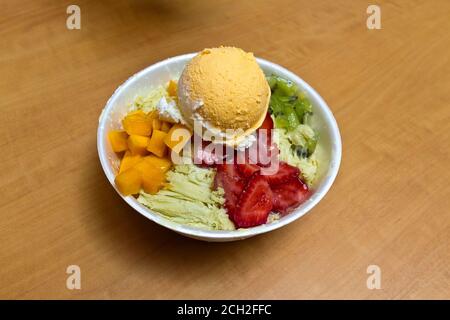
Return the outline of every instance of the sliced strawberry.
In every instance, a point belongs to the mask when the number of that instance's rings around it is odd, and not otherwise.
[[[237,227],[252,227],[265,223],[270,212],[272,209],[273,203],[272,193],[270,187],[267,182],[262,176],[256,174],[251,177],[242,193],[232,218]]]
[[[258,129],[257,132],[257,136],[261,136],[263,132],[264,132],[267,137],[267,145],[270,145],[272,141],[272,129],[274,128],[274,124],[272,118],[268,112],[262,124]]]
[[[227,210],[230,217],[233,217],[234,212],[238,202],[240,195],[244,189],[245,183],[239,174],[237,168],[236,164],[217,164],[217,171],[215,179],[215,186],[218,187],[219,186],[223,188],[225,193],[225,207]]]
[[[268,170],[262,170],[262,175],[265,177],[268,182],[270,186],[275,186],[281,184],[290,180],[293,178],[298,178],[300,171],[297,167],[292,166],[284,162],[279,162],[277,172],[273,174],[270,174],[264,175],[264,172],[268,172]]]
[[[281,213],[282,214],[286,214],[292,209],[305,201],[309,195],[308,187],[301,180],[297,178],[293,178],[287,182],[276,186],[272,187],[273,199],[273,210]]]
[[[262,124],[259,129],[261,129],[272,130],[274,126],[273,120],[270,114],[268,113],[267,113],[265,118]]]
[[[272,119],[269,113],[267,113],[266,117],[262,125],[257,131],[257,142],[258,150],[257,159],[252,159],[257,161],[259,166],[270,166],[271,161],[273,161],[273,158],[278,156],[278,150],[272,140],[272,129],[274,128]]]
[[[260,167],[254,164],[246,163],[244,164],[237,164],[237,167],[239,172],[244,179],[248,179],[249,178],[255,173],[260,171]]]
[[[237,178],[235,179],[240,179],[240,176],[237,167],[235,163],[220,163],[222,164],[217,164],[217,171],[225,174],[230,177]]]

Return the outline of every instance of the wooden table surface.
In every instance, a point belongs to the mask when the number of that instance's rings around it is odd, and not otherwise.
[[[192,1],[132,0],[75,1],[81,9],[81,30],[67,30],[66,23],[68,1],[8,1],[1,1],[0,38],[1,153],[0,188],[0,298],[102,298],[326,298],[398,299],[450,298],[450,1],[377,1],[381,8],[382,30],[367,30],[367,1]],[[96,146],[96,131],[100,112],[115,88],[135,72],[164,58],[222,44],[237,46],[285,66],[310,83],[327,101],[339,124],[343,142],[343,157],[339,175],[327,196],[308,215],[280,230],[240,242],[217,244],[188,239],[156,225],[130,208],[115,192],[105,177],[99,163]],[[81,267],[81,290],[68,290],[66,269],[70,264]],[[381,271],[381,290],[369,290],[366,285],[368,265],[378,265]]]

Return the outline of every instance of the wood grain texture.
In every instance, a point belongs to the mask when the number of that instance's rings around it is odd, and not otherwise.
[[[247,1],[77,0],[82,16],[82,30],[66,30],[66,3],[62,1],[10,1],[0,3],[0,104],[1,108],[0,143],[2,154],[0,177],[0,298],[149,298],[355,298],[368,299],[391,298],[450,298],[450,32],[450,2],[445,0],[427,1],[378,1],[382,10],[382,29],[369,31],[366,27],[368,1]],[[305,217],[275,232],[236,243],[213,244],[187,239],[156,225],[132,210],[116,194],[104,176],[97,157],[96,132],[99,114],[114,89],[133,73],[164,58],[222,44],[235,45],[287,67],[311,84],[327,101],[339,124],[343,141],[343,160],[337,180],[324,200]],[[82,290],[66,290],[66,266],[79,264],[82,274]],[[380,266],[382,273],[382,290],[366,289],[366,267],[372,264]]]

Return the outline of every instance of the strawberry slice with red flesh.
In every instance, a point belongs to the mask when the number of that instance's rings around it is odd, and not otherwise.
[[[273,129],[274,125],[273,120],[269,113],[267,113],[265,118],[262,124],[259,129],[265,129],[269,131],[271,131]]]
[[[237,169],[236,164],[218,164],[214,183],[216,187],[220,186],[224,189],[225,197],[225,207],[227,210],[230,217],[233,217],[234,212],[236,208],[239,198],[244,189],[245,183],[239,174]]]
[[[269,166],[273,156],[276,156],[278,153],[275,145],[272,141],[272,129],[274,128],[274,124],[272,119],[269,113],[267,113],[265,119],[260,127],[258,128],[257,133],[258,155],[258,159],[253,159],[258,161],[258,165],[263,166]],[[260,159],[261,156],[265,158]]]
[[[267,145],[270,146],[272,141],[272,130],[274,127],[273,119],[272,118],[268,112],[261,126],[259,127],[257,131],[257,135],[259,136],[261,135],[263,130],[265,130],[265,133],[267,137]]]
[[[267,218],[273,207],[273,199],[270,187],[266,180],[258,174],[254,174],[249,180],[245,188],[240,197],[239,201],[232,218],[237,227],[244,228],[260,225],[266,223]]]
[[[269,175],[263,175],[268,182],[270,186],[275,186],[286,182],[292,179],[293,178],[298,178],[300,173],[300,170],[296,167],[290,165],[284,162],[280,161],[278,169],[276,173]]]
[[[309,191],[307,185],[297,178],[293,178],[285,183],[277,186],[272,187],[273,199],[273,210],[285,214],[295,207],[302,203],[307,199],[309,195]]]
[[[244,179],[248,179],[249,178],[255,173],[260,171],[260,167],[255,164],[245,163],[243,164],[237,164],[237,167],[239,172]]]

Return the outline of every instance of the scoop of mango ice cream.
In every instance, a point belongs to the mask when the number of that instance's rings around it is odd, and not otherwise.
[[[217,48],[205,49],[198,54],[186,65],[178,82],[178,98],[180,110],[187,125],[195,130],[199,125],[194,126],[194,122],[198,121],[207,132],[225,139],[225,143],[236,146],[241,142],[261,125],[267,112],[271,91],[264,74],[252,54],[235,47],[221,47]]]

